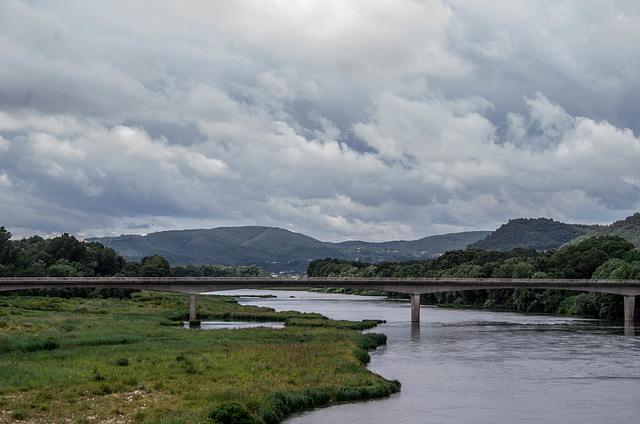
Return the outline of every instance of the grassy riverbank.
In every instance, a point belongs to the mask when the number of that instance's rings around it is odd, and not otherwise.
[[[345,327],[345,323],[328,320],[319,315],[294,312],[275,313],[272,309],[240,306],[232,298],[198,296],[199,318],[206,320],[219,318],[289,321],[284,329],[258,328],[238,330],[186,330],[177,323],[187,318],[188,299],[186,295],[143,292],[134,294],[132,299],[71,299],[23,297],[0,297],[0,422],[57,423],[204,423],[212,413],[223,423],[227,410],[248,411],[255,422],[276,423],[290,412],[336,401],[382,397],[399,389],[398,385],[368,371],[363,365],[369,359],[366,350],[386,341],[382,335],[367,336]]]

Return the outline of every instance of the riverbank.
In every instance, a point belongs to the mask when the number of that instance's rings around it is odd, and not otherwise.
[[[367,370],[364,364],[370,359],[367,352],[387,339],[381,335],[364,335],[348,327],[353,322],[328,320],[320,315],[294,312],[276,312],[269,308],[240,306],[231,297],[201,296],[198,300],[199,320],[225,319],[287,322],[284,329],[256,328],[237,330],[212,330],[184,329],[181,324],[187,317],[189,300],[187,295],[142,292],[133,294],[132,299],[70,299],[26,297],[0,297],[0,422],[140,423],[204,423],[212,413],[220,420],[227,410],[246,411],[252,421],[274,423],[293,412],[328,403],[382,397],[397,391],[400,386]],[[357,323],[358,329],[376,324],[374,322]]]

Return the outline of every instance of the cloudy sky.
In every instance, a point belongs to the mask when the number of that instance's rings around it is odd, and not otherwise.
[[[0,222],[17,238],[66,232],[80,237],[147,233],[161,230],[247,225],[277,226],[328,241],[417,239],[429,235],[479,229],[492,231],[510,219],[546,217],[569,223],[610,223],[640,211],[640,3],[635,0],[263,0],[97,1],[1,0],[0,13]]]

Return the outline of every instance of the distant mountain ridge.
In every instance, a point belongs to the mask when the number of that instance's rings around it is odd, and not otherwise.
[[[412,241],[395,241],[379,243],[356,241],[348,241],[339,243],[323,242],[305,235],[278,228],[255,226],[244,227],[221,227],[212,229],[180,230],[158,232],[145,235],[123,235],[116,237],[103,237],[86,239],[89,241],[96,241],[115,250],[129,260],[138,261],[143,257],[158,254],[167,259],[172,266],[209,264],[214,265],[257,265],[270,272],[305,272],[310,260],[329,257],[333,258],[371,262],[433,259],[448,250],[463,249],[470,244],[487,236],[491,231],[476,231],[432,236]]]
[[[164,231],[145,235],[126,235],[86,239],[112,248],[129,260],[138,261],[143,257],[157,254],[166,258],[172,266],[185,265],[257,265],[270,272],[305,273],[310,260],[327,258],[326,257],[374,263],[385,261],[425,260],[434,258],[450,250],[461,250],[467,248],[506,251],[518,247],[540,250],[557,249],[566,244],[579,242],[586,238],[603,235],[618,235],[640,247],[640,212],[607,226],[597,225],[567,224],[546,218],[514,218],[494,231],[478,231],[455,233],[425,237],[417,240],[380,242],[348,241],[336,243],[323,242],[302,234],[278,228],[256,226],[234,227],[223,227],[208,229]]]

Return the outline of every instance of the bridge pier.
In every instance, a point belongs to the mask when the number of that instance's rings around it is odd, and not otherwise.
[[[420,322],[420,294],[416,294],[415,293],[411,294],[411,322]]]
[[[196,321],[196,304],[197,294],[191,294],[190,297],[190,309],[189,320],[190,322],[195,321]]]
[[[634,322],[635,318],[635,308],[636,296],[629,296],[625,295],[624,298],[624,312],[625,322]]]

